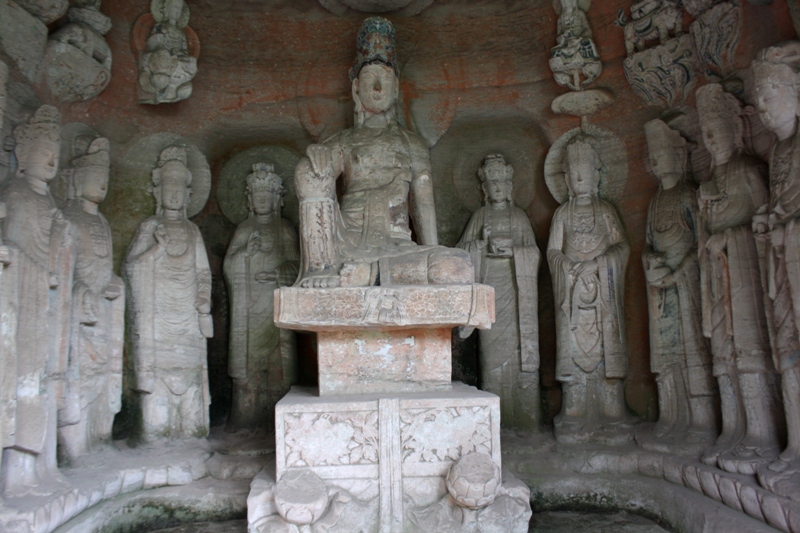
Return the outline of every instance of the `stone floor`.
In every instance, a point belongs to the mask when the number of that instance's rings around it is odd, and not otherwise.
[[[556,511],[536,514],[532,517],[530,532],[543,533],[666,533],[668,532],[649,519],[628,512],[606,513]],[[245,519],[218,523],[201,523],[185,525],[173,528],[160,530],[153,533],[245,533],[247,528]]]

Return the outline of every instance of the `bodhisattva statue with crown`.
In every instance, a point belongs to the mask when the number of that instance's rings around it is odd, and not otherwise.
[[[229,292],[231,326],[229,348],[229,374],[233,381],[233,400],[227,431],[274,427],[274,406],[297,380],[296,340],[293,331],[278,328],[274,322],[274,290],[282,286],[291,286],[297,278],[299,261],[297,235],[290,222],[280,216],[284,190],[281,178],[275,173],[273,165],[258,162],[246,179],[246,191],[250,216],[238,226],[224,259],[224,272]]]
[[[209,396],[206,351],[206,339],[213,337],[213,325],[210,314],[211,274],[204,243],[198,227],[187,218],[187,208],[192,182],[185,147],[173,146],[161,151],[157,167],[152,172],[152,190],[157,206],[157,213],[140,224],[128,250],[122,271],[129,286],[129,337],[132,343],[133,385],[141,407],[142,436],[146,440],[206,437],[209,426]]]
[[[395,30],[388,20],[378,17],[365,19],[358,33],[356,60],[350,72],[355,110],[355,127],[341,131],[322,143],[310,145],[295,171],[296,186],[300,202],[300,234],[302,261],[301,287],[367,286],[372,285],[473,283],[473,270],[467,251],[438,246],[430,158],[427,146],[419,136],[403,128],[397,123],[395,107],[399,90],[398,68],[395,53]],[[344,187],[342,197],[337,200],[336,183],[341,175]],[[412,241],[410,215],[418,243]]]

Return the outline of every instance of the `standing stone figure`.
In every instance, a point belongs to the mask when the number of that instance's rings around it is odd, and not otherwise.
[[[253,172],[247,176],[246,192],[250,214],[238,227],[229,246],[224,263],[225,278],[229,288],[231,325],[229,347],[229,374],[233,380],[233,401],[227,429],[232,432],[244,428],[274,428],[274,406],[297,380],[296,340],[293,331],[278,328],[274,323],[274,290],[282,286],[291,286],[297,278],[299,265],[299,252],[296,233],[290,222],[280,217],[283,191],[281,178],[275,173],[272,164],[253,164]]]
[[[2,476],[6,495],[48,492],[47,483],[59,477],[56,466],[57,410],[65,408],[63,380],[66,369],[72,282],[72,237],[70,225],[57,208],[49,189],[49,184],[57,174],[61,146],[60,113],[52,106],[41,106],[28,123],[17,127],[14,132],[16,144],[14,151],[18,164],[17,175],[8,182],[0,198],[6,204],[7,215],[3,222],[3,237],[11,255],[5,275],[11,301],[17,305],[17,325],[15,339],[16,354],[8,359],[9,371],[15,375],[14,401],[8,410],[12,413],[4,443]]]
[[[650,204],[646,229],[646,245],[641,256],[648,288],[651,369],[656,375],[659,403],[659,419],[652,433],[637,435],[637,440],[646,448],[664,450],[688,449],[693,444],[703,445],[717,436],[716,389],[711,369],[711,351],[702,333],[702,307],[700,293],[700,270],[697,251],[698,211],[695,189],[690,185],[687,170],[688,154],[686,140],[661,120],[656,119],[645,124],[650,170],[661,183]]]
[[[72,460],[88,453],[110,442],[114,417],[121,409],[122,380],[122,355],[124,328],[125,291],[123,281],[113,273],[113,262],[111,230],[104,216],[98,212],[98,205],[105,199],[109,180],[110,154],[109,141],[104,138],[95,138],[84,152],[72,160],[72,180],[74,196],[65,210],[65,218],[74,225],[76,235],[70,343],[67,378],[67,405],[59,420],[59,453],[65,460]]]
[[[300,203],[300,239],[303,262],[300,285],[304,287],[321,287],[411,284],[473,283],[473,269],[466,251],[438,246],[429,150],[422,138],[398,125],[395,107],[399,90],[394,28],[388,20],[372,16],[364,21],[358,33],[356,60],[351,70],[352,90],[356,114],[354,127],[341,131],[323,143],[310,145],[295,170],[295,181]],[[338,202],[336,182],[343,175],[344,192]],[[412,240],[409,219],[412,215],[419,246]]]
[[[777,396],[775,372],[770,356],[770,341],[760,274],[758,248],[751,228],[756,209],[768,201],[764,166],[742,153],[743,128],[740,102],[717,84],[708,84],[697,91],[697,104],[704,144],[712,157],[711,179],[701,185],[698,192],[703,228],[708,236],[698,241],[702,272],[703,324],[704,335],[710,338],[713,357],[713,373],[718,379],[722,413],[722,432],[715,445],[703,454],[705,464],[716,464],[727,471],[753,474],[758,466],[774,460],[778,452],[781,417]]]
[[[765,274],[769,299],[768,310],[772,315],[774,327],[774,362],[782,377],[782,392],[788,432],[788,444],[777,460],[759,471],[759,479],[762,485],[779,494],[796,500],[800,494],[800,356],[800,237],[800,135],[798,129],[799,101],[800,41],[763,50],[753,65],[758,108],[763,124],[777,135],[770,157],[770,202],[760,208],[752,223],[757,236],[766,242]]]
[[[631,438],[626,432],[628,415],[624,398],[623,381],[627,374],[627,348],[624,329],[623,286],[629,252],[629,248],[622,224],[614,206],[598,196],[598,187],[606,168],[592,144],[593,137],[580,133],[569,141],[565,149],[563,167],[569,190],[569,200],[557,209],[552,222],[547,254],[553,282],[556,310],[557,355],[556,378],[562,382],[563,406],[555,421],[556,438],[561,442],[578,442],[590,440],[609,443],[624,442]]]
[[[484,164],[478,171],[486,204],[473,214],[457,246],[469,251],[475,270],[476,281],[490,285],[495,289],[496,320],[492,328],[479,331],[480,347],[481,389],[500,395],[501,419],[504,426],[527,430],[537,430],[540,424],[538,314],[538,291],[537,280],[541,257],[530,222],[524,211],[514,205],[512,186],[513,166],[507,165],[501,153],[486,156]]]
[[[197,59],[189,54],[188,43],[184,29],[188,25],[190,14],[188,5],[182,0],[151,0],[151,12],[156,21],[146,42],[146,52],[139,58],[139,104],[155,104],[176,102],[190,98],[192,91],[192,80],[197,72]]]
[[[602,64],[593,37],[592,30],[585,12],[578,4],[578,0],[559,0],[558,4],[560,8],[557,27],[557,45],[551,49],[549,64],[555,80],[560,85],[565,86],[574,91],[580,91],[594,81],[600,74],[602,70]]]
[[[198,227],[187,219],[186,206],[191,189],[192,175],[187,166],[187,153],[183,147],[173,146],[161,151],[158,163],[152,174],[153,191],[158,211],[140,225],[130,245],[123,269],[129,288],[129,337],[132,341],[132,351],[134,390],[139,393],[144,439],[206,437],[209,426],[208,407],[210,403],[207,368],[207,338],[213,337],[213,325],[210,313],[211,275],[205,247]]]

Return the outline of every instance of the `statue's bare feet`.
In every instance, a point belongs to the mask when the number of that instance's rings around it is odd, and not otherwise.
[[[320,271],[316,272],[308,272],[300,282],[300,286],[304,288],[334,288],[339,286],[340,279],[338,274],[331,271]]]

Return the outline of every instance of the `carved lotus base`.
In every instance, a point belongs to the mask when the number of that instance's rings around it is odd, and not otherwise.
[[[452,390],[415,393],[345,395],[319,397],[314,389],[296,387],[276,405],[276,466],[274,475],[267,468],[254,479],[248,501],[248,523],[251,532],[282,531],[288,524],[315,523],[324,524],[328,531],[451,531],[449,521],[458,515],[460,523],[476,522],[481,529],[493,525],[505,531],[526,531],[530,517],[529,488],[504,471],[501,485],[489,478],[482,479],[483,472],[465,472],[476,460],[461,462],[450,478],[451,492],[465,492],[460,499],[449,496],[446,479],[454,463],[468,454],[481,454],[499,470],[501,466],[499,397],[460,383],[453,383]],[[319,479],[327,488],[326,504],[321,512],[319,498],[308,496],[319,492]],[[455,502],[463,500],[472,506],[459,507]]]

